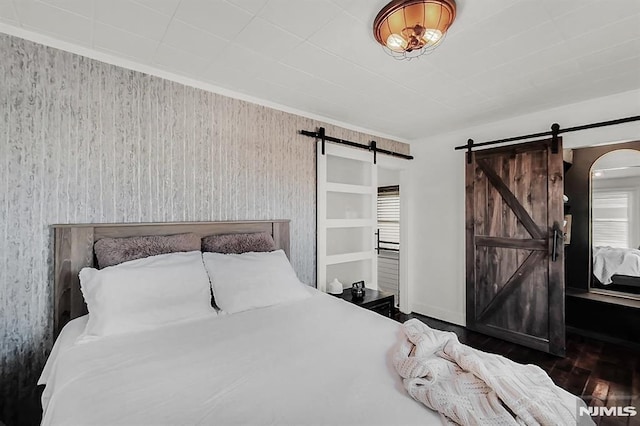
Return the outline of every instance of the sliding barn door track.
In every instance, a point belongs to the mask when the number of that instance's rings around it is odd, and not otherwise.
[[[467,150],[467,163],[471,165],[472,159],[472,155],[473,149],[480,147],[529,139],[552,136],[552,152],[557,154],[558,148],[558,135],[571,132],[615,125],[636,121],[640,121],[640,116],[629,117],[606,121],[588,124],[561,129],[558,123],[553,124],[550,131],[548,131],[513,137],[484,142],[476,143],[472,139],[468,139],[467,144],[455,147],[455,150]]]
[[[316,132],[301,130],[299,132],[300,134],[311,137],[321,141],[321,152],[323,156],[325,153],[325,142],[331,142],[348,146],[355,148],[367,150],[373,152],[373,161],[375,165],[377,161],[377,153],[379,153],[405,159],[410,160],[414,159],[413,156],[379,148],[378,149],[376,141],[370,141],[368,145],[333,137],[326,135],[324,127],[320,127]]]

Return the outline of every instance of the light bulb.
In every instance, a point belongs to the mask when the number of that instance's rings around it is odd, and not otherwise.
[[[393,51],[398,52],[403,52],[407,45],[407,41],[401,36],[397,34],[390,34],[386,41],[386,46]]]
[[[443,35],[441,31],[437,29],[426,29],[422,37],[429,45],[434,44],[435,44],[441,39]]]

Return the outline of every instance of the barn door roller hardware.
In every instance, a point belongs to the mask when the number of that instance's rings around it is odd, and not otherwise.
[[[542,132],[496,140],[478,143],[474,143],[473,139],[469,139],[465,145],[455,147],[455,150],[467,150],[467,163],[471,165],[472,159],[472,155],[473,149],[478,147],[498,144],[542,137],[551,136],[552,140],[551,148],[553,153],[558,153],[558,138],[560,134],[565,133],[595,128],[627,123],[627,122],[640,121],[640,116],[633,116],[624,118],[588,124],[562,129],[557,122],[553,124],[550,131]]]
[[[301,130],[299,132],[300,134],[311,137],[321,141],[321,151],[323,156],[325,153],[325,142],[331,142],[348,146],[360,149],[364,149],[373,152],[373,161],[375,165],[377,161],[377,153],[389,155],[400,158],[411,160],[415,157],[412,156],[384,149],[378,148],[376,141],[370,141],[369,145],[367,145],[350,141],[329,136],[326,135],[324,127],[320,127],[316,132]]]

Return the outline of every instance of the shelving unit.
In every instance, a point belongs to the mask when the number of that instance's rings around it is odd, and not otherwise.
[[[369,219],[326,219],[326,228],[341,228],[364,227],[371,227],[375,226],[375,222]]]
[[[328,182],[326,187],[327,191],[334,192],[345,193],[362,194],[366,194],[370,193],[370,187],[363,185],[357,185],[347,184]]]
[[[374,257],[372,252],[353,252],[349,253],[334,255],[330,255],[326,256],[327,264],[328,265],[358,261],[363,260],[369,260]]]
[[[377,169],[373,163],[371,154],[365,151],[361,151],[339,145],[327,144],[325,148],[325,155],[317,154],[318,186],[317,223],[318,227],[317,266],[317,285],[319,290],[326,291],[326,284],[335,278],[342,282],[345,287],[356,281],[364,280],[367,287],[377,289],[377,259],[375,253],[376,212],[377,194]]]

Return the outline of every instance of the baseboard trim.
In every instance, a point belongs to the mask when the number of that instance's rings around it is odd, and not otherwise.
[[[464,314],[434,306],[417,303],[413,303],[411,306],[411,312],[416,313],[421,315],[453,324],[464,327],[466,327],[466,323]]]

